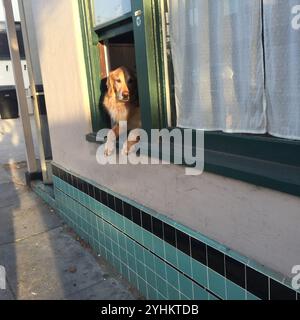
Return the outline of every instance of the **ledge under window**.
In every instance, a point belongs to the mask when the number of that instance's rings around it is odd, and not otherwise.
[[[205,135],[205,171],[236,179],[257,185],[288,193],[293,195],[300,196],[300,142],[282,139],[266,136],[257,136],[238,134],[229,134],[218,132],[207,132]],[[102,144],[106,141],[96,141],[96,133],[91,133],[86,136],[86,141],[93,143]]]

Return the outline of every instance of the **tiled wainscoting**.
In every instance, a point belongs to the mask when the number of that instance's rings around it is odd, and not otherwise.
[[[191,299],[202,300],[237,299],[241,300],[252,299],[300,299],[298,294],[293,290],[276,275],[245,258],[215,242],[171,220],[166,217],[141,206],[104,188],[92,184],[56,166],[53,166],[55,199],[59,212],[65,221],[86,241],[90,244],[97,253],[104,257],[148,299]]]

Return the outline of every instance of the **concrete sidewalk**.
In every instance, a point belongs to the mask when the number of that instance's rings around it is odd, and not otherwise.
[[[24,185],[24,177],[25,163],[15,165],[0,165],[0,264],[6,268],[7,290],[0,290],[0,300],[7,299],[76,299],[123,300],[140,299],[138,293],[134,290],[99,257],[94,256],[88,246],[84,245],[63,223],[53,210],[34,193]]]

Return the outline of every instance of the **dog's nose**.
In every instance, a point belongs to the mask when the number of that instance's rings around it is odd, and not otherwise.
[[[128,91],[124,91],[122,94],[124,99],[128,99],[129,97],[129,92]]]

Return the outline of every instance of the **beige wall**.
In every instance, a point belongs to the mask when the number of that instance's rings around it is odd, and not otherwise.
[[[51,133],[54,161],[64,167],[70,170],[154,209],[255,260],[290,277],[292,267],[300,262],[300,199],[296,197],[207,173],[197,177],[185,176],[183,168],[176,166],[99,166],[96,161],[96,145],[85,142],[85,135],[91,131],[91,125],[80,30],[77,1],[71,0],[33,0],[33,4],[42,71]]]

